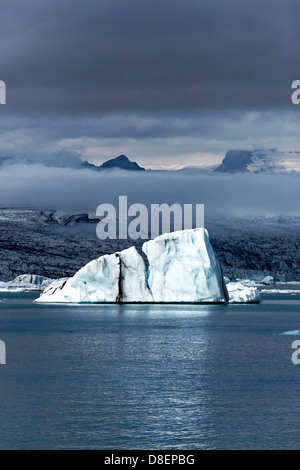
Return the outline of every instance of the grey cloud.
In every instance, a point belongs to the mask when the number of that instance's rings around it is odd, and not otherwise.
[[[226,151],[237,146],[245,148],[278,146],[278,140],[295,146],[298,142],[299,109],[291,104],[291,82],[300,77],[300,65],[296,59],[300,33],[299,27],[300,9],[298,0],[254,0],[249,2],[234,0],[153,0],[149,1],[133,0],[50,0],[3,0],[1,4],[0,31],[0,49],[1,79],[7,83],[7,105],[0,107],[0,157],[49,162],[59,166],[70,157],[70,166],[78,165],[80,158],[90,158],[96,162],[124,153],[143,164],[143,159],[157,159],[173,165],[172,155],[177,155],[176,164],[190,163],[187,155],[195,154],[193,164],[197,164],[198,153],[213,154],[212,163],[222,159]]]
[[[290,83],[296,78],[300,67],[295,61],[297,48],[299,9],[295,0],[275,0],[243,2],[235,0],[212,0],[208,2],[173,0],[142,2],[138,0],[88,0],[83,3],[78,0],[53,1],[15,0],[1,5],[0,61],[2,74],[8,85],[8,101],[12,112],[31,114],[64,114],[68,115],[116,112],[159,112],[168,114],[172,112],[198,112],[204,109],[264,109],[290,106]]]
[[[83,162],[79,153],[65,150],[61,150],[51,154],[42,156],[38,155],[33,155],[33,159],[22,155],[17,156],[15,155],[0,156],[0,168],[5,168],[9,167],[13,173],[15,166],[22,165],[33,165],[40,164],[46,167],[67,168],[73,168],[80,169]]]
[[[143,166],[159,168],[171,165],[178,167],[188,165],[208,165],[220,163],[228,150],[236,148],[248,149],[277,147],[284,151],[300,149],[299,126],[300,115],[298,108],[288,112],[219,112],[185,116],[177,115],[166,117],[158,115],[123,115],[119,114],[94,118],[90,116],[85,118],[75,117],[71,119],[64,117],[57,119],[52,116],[44,116],[38,119],[30,117],[0,117],[0,158],[11,158],[11,163],[21,159],[43,162],[48,165],[77,167],[82,159],[99,163],[123,153]]]
[[[73,168],[77,168],[77,169],[81,168],[82,161],[81,157],[79,153],[66,150],[61,150],[54,153],[38,158],[40,159],[34,158],[36,159],[32,161],[35,163],[39,162],[46,166],[56,167],[60,168],[68,167]]]

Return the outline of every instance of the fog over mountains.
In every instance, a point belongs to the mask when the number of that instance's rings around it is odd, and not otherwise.
[[[269,150],[260,149],[256,150],[232,150],[228,151],[220,166],[214,170],[218,172],[229,173],[270,173],[293,172],[300,172],[300,151],[280,151],[276,149],[267,149]]]
[[[300,173],[300,151],[294,150],[280,150],[274,148],[270,149],[258,149],[254,150],[244,149],[233,149],[228,151],[219,166],[212,165],[206,166],[196,166],[190,167],[182,163],[182,167],[176,170],[170,169],[166,166],[163,170],[151,170],[142,166],[138,163],[129,159],[126,155],[122,154],[114,158],[109,159],[100,165],[87,161],[83,161],[79,152],[64,150],[40,158],[36,157],[32,158],[28,156],[19,157],[9,156],[4,156],[0,157],[0,168],[19,164],[30,165],[39,164],[49,167],[65,168],[84,169],[88,169],[99,172],[105,170],[124,170],[137,172],[154,171],[190,171],[188,170],[227,173],[231,174],[236,173],[268,174],[285,173]]]

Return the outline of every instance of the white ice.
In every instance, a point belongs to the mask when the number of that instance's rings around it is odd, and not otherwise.
[[[227,293],[220,266],[211,246],[207,230],[203,229],[177,231],[172,233],[164,234],[143,244],[143,250],[148,259],[149,265],[149,272],[148,283],[152,293],[155,302],[226,302],[227,298]]]
[[[53,280],[42,276],[31,274],[18,275],[14,280],[6,282],[1,280],[0,285],[0,292],[13,292],[34,291],[42,291],[53,282]]]
[[[206,229],[199,228],[174,232],[162,235],[154,239],[144,243],[142,257],[135,247],[110,255],[105,255],[89,263],[78,271],[73,277],[66,280],[56,281],[47,288],[37,301],[41,302],[62,303],[95,303],[99,302],[120,303],[144,302],[149,303],[156,302],[185,303],[183,302],[199,303],[203,302],[224,303],[228,302],[228,294],[220,265],[211,246]],[[258,301],[259,295],[256,290],[239,285],[239,287],[231,288],[230,301],[249,302]],[[227,285],[232,286],[232,282]]]
[[[259,291],[254,287],[246,287],[242,284],[237,282],[231,282],[226,285],[228,291],[229,297],[229,303],[257,303],[261,301],[261,297]]]

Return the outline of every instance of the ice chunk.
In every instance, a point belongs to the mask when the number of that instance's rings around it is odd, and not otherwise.
[[[20,275],[18,276],[13,280],[8,283],[12,286],[14,285],[19,286],[32,286],[30,285],[36,286],[40,286],[44,288],[50,285],[53,281],[53,279],[51,279],[41,276],[33,274],[23,274],[25,275]]]
[[[266,285],[275,284],[275,282],[274,277],[270,276],[267,276],[263,278],[261,282],[261,283]]]
[[[14,292],[35,291],[42,291],[53,282],[53,280],[42,276],[31,274],[18,275],[14,280],[6,282],[0,282],[0,292]]]
[[[291,330],[293,331],[288,331],[280,334],[284,335],[287,335],[296,336],[300,335],[300,331],[298,330]]]
[[[258,303],[262,300],[259,292],[255,287],[246,287],[240,283],[232,282],[227,284],[227,288],[229,296],[229,303]]]

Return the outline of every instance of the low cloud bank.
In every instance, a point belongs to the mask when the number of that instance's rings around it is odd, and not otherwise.
[[[99,173],[88,170],[67,168],[49,167],[39,164],[18,164],[1,167],[0,172],[0,207],[31,207],[70,211],[95,213],[97,206],[103,203],[110,203],[118,207],[118,199],[120,195],[128,195],[128,204],[141,203],[148,205],[156,203],[182,203],[205,204],[205,212],[206,220],[221,217],[260,215],[300,215],[299,201],[300,195],[299,175],[262,175],[202,173],[198,171],[182,172],[158,172],[132,173],[124,171],[106,171]]]

